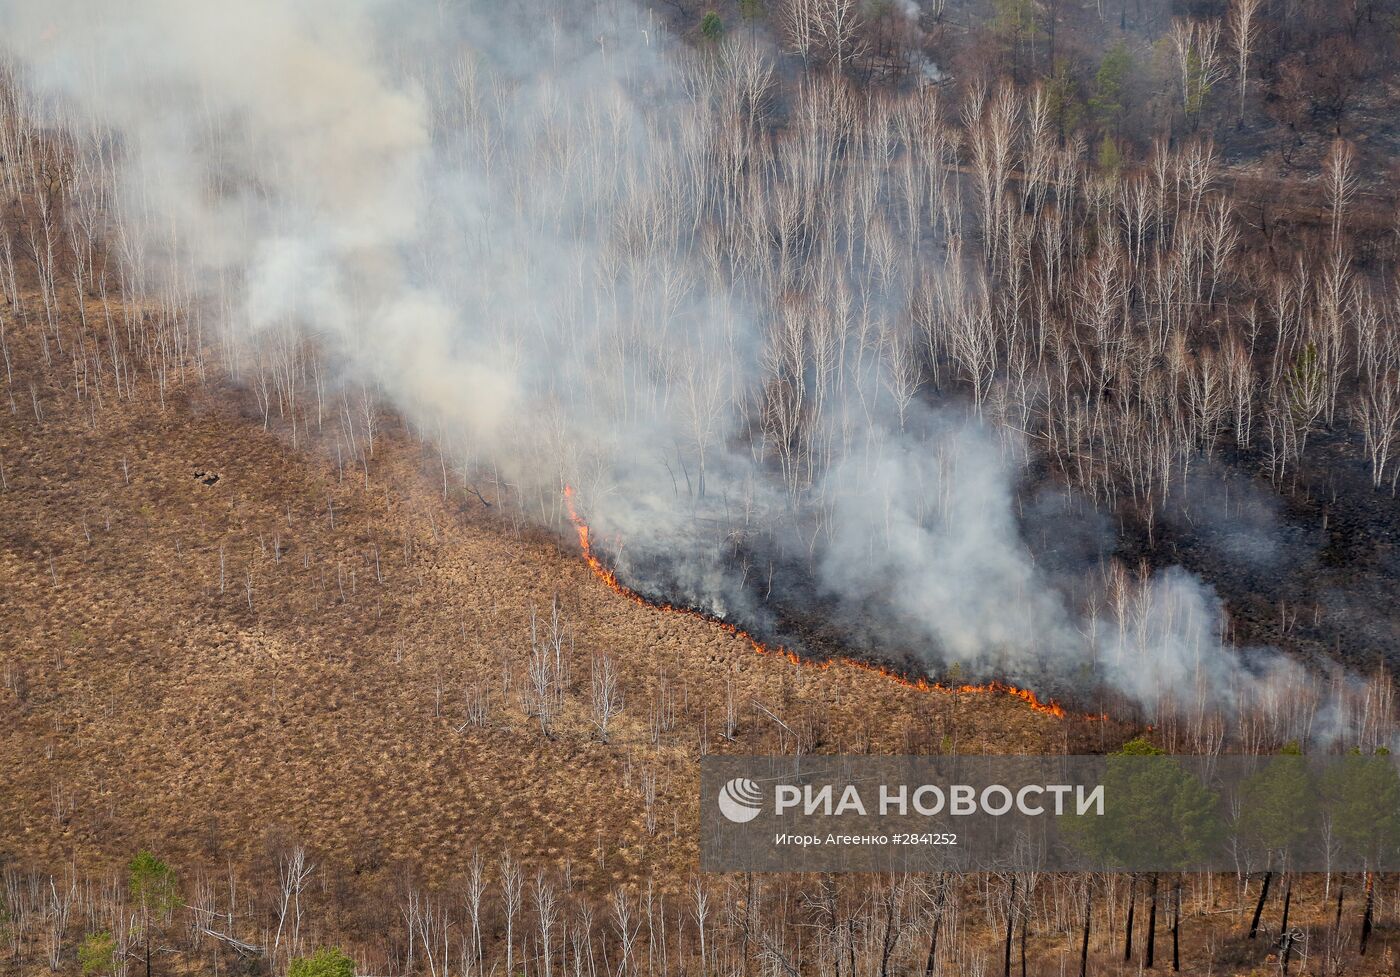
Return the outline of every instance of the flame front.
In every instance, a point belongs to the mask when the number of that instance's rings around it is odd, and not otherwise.
[[[983,683],[952,685],[932,681],[924,677],[909,677],[885,666],[844,656],[818,660],[805,658],[785,647],[767,645],[737,626],[693,609],[649,600],[619,582],[615,573],[606,566],[593,551],[589,527],[577,513],[572,486],[565,486],[564,495],[568,516],[577,534],[583,558],[595,576],[614,592],[637,604],[692,617],[716,626],[745,641],[760,655],[782,657],[797,666],[825,671],[837,666],[876,674],[901,686],[921,692],[939,692],[962,695],[977,694],[997,694],[1010,696],[1025,702],[1033,711],[1062,718],[1069,714],[1055,701],[1042,699],[1031,690],[995,680]],[[1107,720],[1107,714],[1087,716],[1092,719]]]

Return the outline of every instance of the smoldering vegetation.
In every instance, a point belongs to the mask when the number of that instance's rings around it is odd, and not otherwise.
[[[630,587],[784,640],[808,637],[815,653],[837,645],[923,670],[1005,678],[1206,731],[1247,706],[1267,706],[1281,739],[1329,737],[1375,719],[1375,685],[1306,668],[1278,649],[1238,649],[1211,585],[1184,570],[1116,560],[1114,525],[1152,528],[1215,457],[1244,457],[1286,489],[1319,430],[1348,430],[1364,448],[1375,488],[1393,489],[1400,406],[1394,294],[1353,270],[1348,222],[1358,181],[1349,147],[1335,145],[1320,192],[1326,221],[1294,250],[1252,250],[1214,147],[1206,137],[1159,145],[1137,168],[1095,166],[1081,138],[1060,134],[1047,88],[973,79],[955,89],[857,87],[843,73],[858,51],[856,28],[795,4],[777,30],[682,46],[647,12],[624,4],[299,3],[55,2],[0,6],[12,77],[5,87],[3,180],[27,216],[0,241],[11,286],[18,264],[33,263],[44,302],[34,309],[9,288],[11,317],[43,320],[54,357],[71,361],[86,396],[109,396],[223,369],[255,392],[265,423],[370,466],[378,405],[388,403],[442,450],[444,470],[532,522],[563,527],[562,488],[573,485],[602,550]],[[1181,23],[1182,62],[1224,71],[1217,24]],[[55,309],[62,291],[100,295],[102,316],[67,336]],[[1048,483],[1072,501],[1065,507],[1026,505]],[[1027,541],[1078,539],[1051,561]],[[10,409],[25,409],[25,377],[8,375]]]

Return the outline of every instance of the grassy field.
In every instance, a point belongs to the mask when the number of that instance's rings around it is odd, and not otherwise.
[[[0,852],[54,863],[122,860],[144,845],[181,858],[246,858],[273,837],[294,837],[365,872],[408,860],[445,876],[457,873],[475,848],[576,865],[581,876],[605,883],[635,878],[643,869],[680,878],[695,862],[697,759],[702,750],[791,750],[793,735],[820,751],[1057,750],[1100,727],[1039,715],[1011,696],[922,693],[856,668],[818,670],[755,654],[748,642],[709,622],[637,604],[609,590],[585,565],[566,525],[558,536],[522,529],[474,496],[441,492],[436,459],[386,417],[366,469],[341,467],[327,444],[265,430],[248,391],[190,375],[159,400],[149,383],[99,406],[42,366],[39,336],[11,332],[9,344],[36,379],[33,403],[0,413],[0,454],[6,478],[0,497],[0,697]],[[558,601],[569,673],[562,711],[546,736],[524,706],[531,612],[546,626]],[[602,652],[616,659],[625,705],[605,745],[588,711],[590,661]],[[484,721],[468,722],[468,700],[486,708]],[[723,736],[730,702],[737,720],[732,741]]]

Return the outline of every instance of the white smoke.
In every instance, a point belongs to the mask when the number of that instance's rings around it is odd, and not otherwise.
[[[764,54],[733,43],[698,56],[685,54],[643,13],[615,0],[596,6],[537,0],[505,5],[397,0],[0,0],[5,53],[52,118],[107,167],[118,191],[109,234],[133,289],[189,291],[212,339],[244,357],[310,340],[345,381],[370,384],[464,465],[491,468],[546,520],[564,482],[574,483],[627,579],[747,622],[769,623],[758,577],[798,566],[813,593],[841,608],[849,635],[918,658],[1026,680],[1077,678],[1085,668],[1145,704],[1185,688],[1230,700],[1255,683],[1256,670],[1222,640],[1220,609],[1207,588],[1180,571],[1142,585],[1109,610],[1076,611],[1032,558],[1016,526],[1017,451],[956,411],[932,412],[908,388],[904,354],[915,344],[909,296],[934,252],[891,206],[870,208],[845,176],[841,125],[808,127],[825,150],[763,156],[759,128],[733,122],[764,93]],[[825,216],[846,232],[835,245],[806,240],[825,193],[848,195]],[[793,112],[823,110],[816,95]]]

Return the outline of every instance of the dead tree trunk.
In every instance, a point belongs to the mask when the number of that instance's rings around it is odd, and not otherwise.
[[[924,971],[926,977],[932,977],[934,971],[944,902],[946,895],[946,889],[940,884],[935,896],[934,913],[928,950]]]
[[[1016,877],[1013,873],[1011,878],[1010,891],[1007,908],[1007,923],[1004,947],[1004,977],[1011,977],[1011,956],[1016,907]]]
[[[1125,927],[1125,936],[1123,962],[1130,962],[1132,954],[1133,928],[1135,911],[1136,885],[1136,876],[1130,876],[1130,897]]]
[[[1260,895],[1252,919],[1248,936],[1251,940],[1256,938],[1257,933],[1262,913],[1268,894],[1273,873],[1269,870],[1265,875],[1261,886]]]
[[[893,918],[899,894],[892,880],[886,895],[884,935],[883,933],[880,977],[888,977],[889,971],[889,964],[894,946],[896,934],[893,925]]]
[[[1080,960],[1079,977],[1087,977],[1087,962],[1089,946],[1092,903],[1092,884],[1090,880],[1086,880],[1085,889],[1085,907],[1082,932]]]
[[[1374,890],[1374,873],[1367,871],[1365,878],[1365,885],[1366,897],[1359,948],[1359,954],[1364,957],[1372,930],[1373,920]]]
[[[848,956],[848,973],[852,975],[856,974],[856,961],[855,920],[854,916],[848,916],[846,922],[846,936]]]
[[[1181,915],[1181,883],[1178,879],[1175,885],[1173,901],[1172,946],[1172,968],[1174,972],[1180,972],[1180,949],[1179,938]]]
[[[1027,971],[1027,962],[1028,912],[1021,914],[1020,947],[1020,977],[1026,977]]]
[[[833,961],[834,977],[841,977],[841,943],[840,938],[841,926],[838,915],[836,888],[832,876],[828,875],[823,878],[823,886],[826,892],[826,901],[830,931],[832,935],[833,947]]]
[[[1154,873],[1151,880],[1149,917],[1144,966],[1149,969],[1153,967],[1155,955],[1155,937],[1158,902],[1158,875]]]

